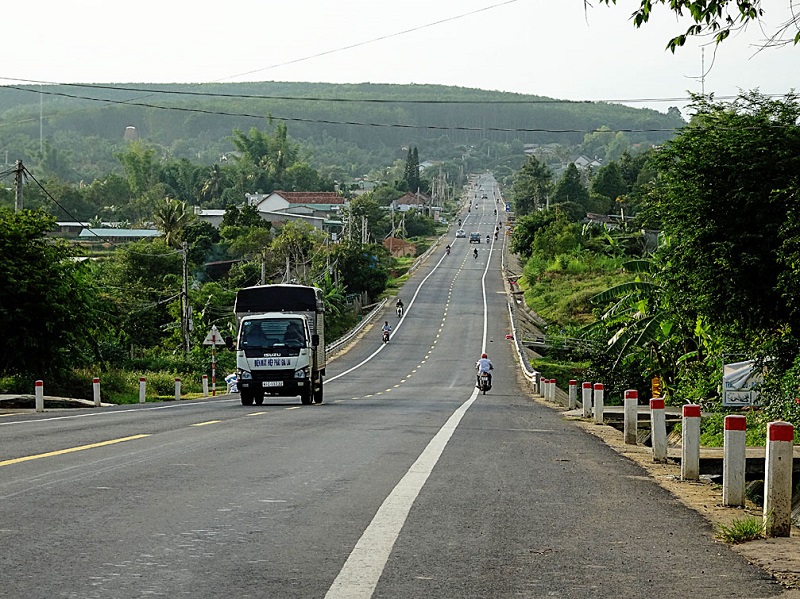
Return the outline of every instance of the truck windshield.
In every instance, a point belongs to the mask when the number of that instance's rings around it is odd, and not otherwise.
[[[294,318],[277,318],[275,319],[247,319],[242,322],[239,341],[239,347],[243,349],[266,349],[287,347],[292,348],[299,348],[307,346],[302,320]]]

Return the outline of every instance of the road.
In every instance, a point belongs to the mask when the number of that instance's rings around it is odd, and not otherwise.
[[[340,598],[567,597],[571,598],[718,597],[772,597],[783,592],[766,574],[712,539],[708,526],[630,462],[527,396],[518,383],[508,332],[507,306],[499,268],[499,243],[470,246],[466,239],[452,239],[452,255],[436,252],[402,289],[406,312],[402,320],[386,311],[395,332],[384,347],[377,327],[329,365],[324,404],[308,406],[284,397],[256,408],[241,406],[237,395],[183,402],[20,415],[1,418],[0,493],[3,582],[0,597],[52,598],[213,597]],[[495,181],[486,176],[480,181],[490,196],[469,213],[464,229],[493,233]],[[485,348],[495,365],[494,388],[484,396],[474,390],[474,362]]]

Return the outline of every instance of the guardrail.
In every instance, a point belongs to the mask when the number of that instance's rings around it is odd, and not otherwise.
[[[366,327],[385,306],[389,298],[384,298],[352,329],[344,335],[326,347],[326,353],[334,352],[353,339]]]

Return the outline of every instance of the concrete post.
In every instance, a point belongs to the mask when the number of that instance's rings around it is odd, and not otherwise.
[[[592,406],[592,382],[582,382],[582,414],[584,418],[588,418],[591,414]]]
[[[604,418],[604,387],[602,383],[594,383],[594,420],[596,424],[603,424]]]
[[[549,398],[551,402],[555,402],[557,385],[556,383],[556,379],[555,378],[551,378],[549,382],[550,382],[550,396]]]
[[[700,429],[701,417],[700,406],[695,404],[683,405],[682,422],[681,478],[683,480],[699,480]]]
[[[629,390],[624,391],[624,443],[630,445],[637,445],[638,416],[638,390]]]
[[[577,380],[569,380],[568,401],[568,410],[575,410],[577,403]]]
[[[93,377],[93,391],[94,407],[101,407],[100,392],[100,379],[97,377]]]
[[[794,429],[792,424],[780,421],[768,423],[765,468],[764,504],[763,513],[765,528],[765,534],[769,537],[789,537],[791,529],[793,452]]]
[[[653,455],[653,461],[663,463],[667,461],[667,440],[665,416],[665,406],[663,398],[651,398],[650,403],[651,433],[651,439]]]
[[[146,377],[140,377],[139,382],[139,403],[146,403]]]
[[[181,379],[179,378],[175,378],[175,400],[179,402],[181,395]]]
[[[724,420],[723,486],[722,496],[724,506],[745,506],[746,429],[746,417],[742,415],[727,415]]]
[[[203,374],[205,375],[202,375],[202,389],[203,397],[208,397],[209,393],[208,379],[208,375]]]
[[[43,380],[35,380],[35,412],[44,412],[43,385]]]

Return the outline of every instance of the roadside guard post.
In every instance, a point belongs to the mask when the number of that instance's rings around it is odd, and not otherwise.
[[[94,407],[100,407],[101,403],[100,394],[100,379],[97,377],[93,377],[93,391]]]
[[[570,380],[568,390],[568,410],[575,410],[577,401],[577,380]]]
[[[146,377],[140,377],[139,382],[139,403],[146,403]]]
[[[174,397],[176,401],[179,401],[181,397],[181,379],[179,378],[175,378],[175,386]]]
[[[636,445],[637,441],[638,415],[638,390],[626,390],[624,393],[624,443],[630,445]]]
[[[43,380],[35,380],[35,412],[44,412],[43,385]]]
[[[695,404],[683,405],[682,422],[681,478],[683,480],[699,480],[700,429],[701,415],[700,405]]]
[[[549,378],[549,395],[548,399],[552,402],[556,401],[555,400],[557,384],[556,386],[556,380],[555,378],[551,378],[550,380]]]
[[[794,429],[792,424],[778,421],[769,423],[767,429],[767,443],[765,465],[764,505],[763,510],[765,533],[768,537],[789,537],[791,529],[792,490],[793,450]]]
[[[594,383],[594,420],[596,424],[602,424],[604,420],[604,385],[601,383]]]
[[[584,418],[588,418],[591,414],[592,404],[592,382],[582,382],[582,414]]]
[[[651,439],[653,458],[654,462],[664,463],[667,459],[667,440],[666,429],[665,406],[664,399],[660,398],[651,398],[650,403]]]
[[[746,454],[746,417],[742,415],[729,415],[724,418],[724,444],[723,467],[723,506],[745,506],[745,476]]]
[[[203,397],[208,397],[208,375],[204,374],[203,374],[201,378],[202,378],[202,387]]]

